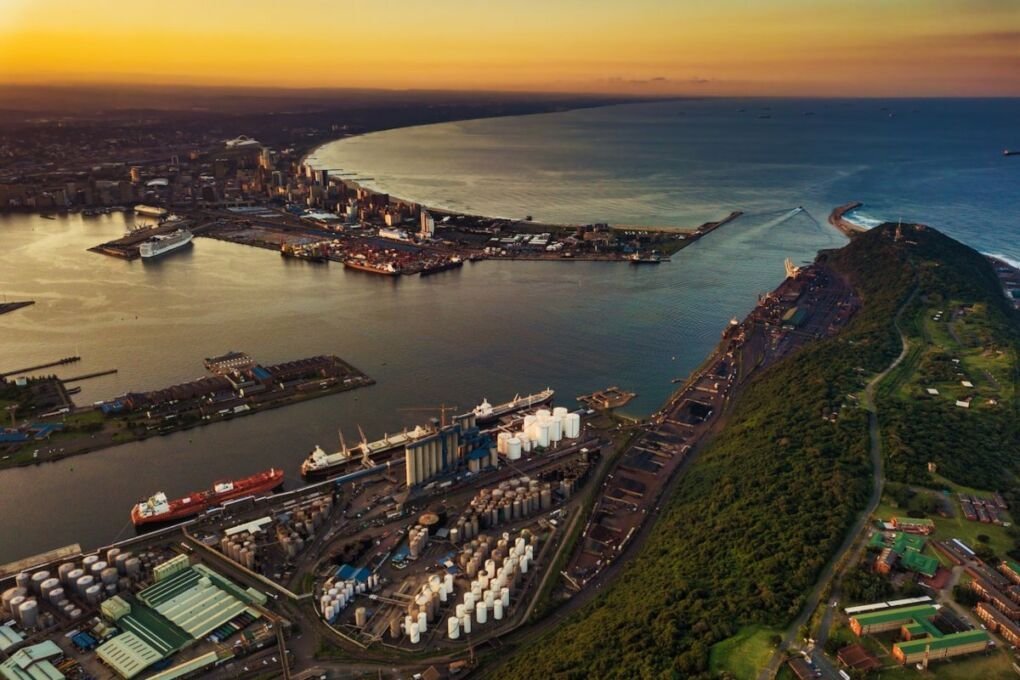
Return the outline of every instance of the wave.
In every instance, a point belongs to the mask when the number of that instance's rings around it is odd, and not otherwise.
[[[1014,259],[1008,256],[999,253],[987,252],[982,252],[983,255],[997,259],[1002,261],[1006,263],[1015,268],[1020,269],[1020,260]]]

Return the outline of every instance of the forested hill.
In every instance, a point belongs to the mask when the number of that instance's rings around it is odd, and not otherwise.
[[[893,319],[922,277],[935,276],[938,284],[957,290],[992,291],[995,274],[979,254],[934,231],[904,228],[907,237],[895,240],[896,226],[887,224],[852,240],[846,247],[819,256],[853,282],[865,305],[840,336],[813,343],[759,375],[740,396],[725,430],[710,444],[683,479],[642,551],[607,591],[544,639],[518,650],[510,661],[491,672],[509,678],[588,678],[709,677],[709,648],[751,623],[785,626],[795,615],[820,572],[867,501],[871,480],[866,413],[855,400],[868,378],[886,367],[901,349]],[[841,415],[832,422],[821,417],[835,410]]]

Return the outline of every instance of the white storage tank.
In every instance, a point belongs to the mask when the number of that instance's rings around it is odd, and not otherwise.
[[[484,602],[478,602],[475,607],[476,619],[478,624],[485,624],[487,620],[487,610]]]
[[[507,454],[507,442],[513,436],[508,432],[500,432],[497,437],[497,451],[502,454]]]
[[[503,605],[501,600],[495,600],[493,608],[493,618],[498,621],[503,619]]]
[[[537,421],[539,423],[547,422],[551,416],[551,411],[547,409],[540,409],[536,411]]]
[[[514,437],[520,440],[523,452],[530,452],[531,448],[531,441],[526,432],[522,430],[522,431],[515,433]]]
[[[580,415],[576,413],[568,413],[564,419],[564,437],[571,439],[577,439],[580,435]]]
[[[561,417],[566,416],[569,412],[567,408],[563,407],[555,407],[552,411],[553,417]]]
[[[94,578],[90,575],[83,575],[76,580],[75,585],[75,589],[80,596],[85,596],[87,589],[93,586]]]
[[[550,442],[554,443],[559,442],[562,438],[563,433],[562,428],[562,419],[553,417],[549,422],[549,436]]]
[[[58,567],[57,574],[58,578],[65,586],[69,584],[68,575],[76,568],[74,562],[65,562]]]
[[[420,641],[420,633],[419,628],[417,623],[411,623],[409,631],[409,636],[411,644],[418,644]]]
[[[449,639],[454,640],[458,639],[460,634],[460,622],[457,616],[451,616],[448,620],[448,635]]]
[[[428,614],[424,611],[418,613],[417,626],[420,633],[425,633],[427,630],[427,626]]]
[[[18,611],[18,618],[23,627],[30,629],[36,628],[38,624],[38,618],[39,614],[37,601],[33,600],[27,600],[20,604]]]
[[[32,574],[30,583],[32,592],[39,594],[41,593],[41,586],[43,582],[48,581],[51,577],[49,571],[43,570]]]
[[[17,620],[20,621],[20,608],[23,603],[27,601],[26,595],[19,595],[12,598],[9,604],[9,608],[12,616]],[[25,590],[23,587],[21,590]]]
[[[472,617],[470,613],[464,615],[461,619],[461,626],[464,634],[470,634],[472,626],[471,627]]]
[[[526,415],[523,420],[523,426],[525,430],[526,430],[533,425],[537,423],[538,419],[536,415]]]
[[[541,422],[536,426],[537,430],[537,436],[536,441],[538,446],[547,447],[550,445],[550,424],[547,422]]]
[[[509,460],[517,460],[521,458],[522,452],[522,441],[515,437],[507,439],[506,446],[506,455]]]

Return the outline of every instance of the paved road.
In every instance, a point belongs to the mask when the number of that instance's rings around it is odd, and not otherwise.
[[[869,413],[870,456],[873,468],[872,490],[867,507],[863,510],[841,546],[823,570],[797,618],[790,624],[781,643],[759,675],[757,680],[773,680],[785,656],[784,650],[794,644],[802,626],[806,625],[819,604],[822,594],[832,581],[838,567],[846,562],[846,558],[880,502],[884,485],[884,478],[879,421],[874,395],[877,387],[906,357],[909,348],[908,339],[898,324],[904,309],[911,303],[917,291],[916,287],[897,312],[894,322],[900,334],[902,347],[901,352],[892,363],[870,381],[866,387],[864,404]],[[830,624],[835,608],[830,605],[822,619]],[[820,668],[825,674],[826,666],[831,669],[831,663]],[[829,626],[825,624],[822,628],[827,631]],[[834,671],[832,677],[838,678]]]

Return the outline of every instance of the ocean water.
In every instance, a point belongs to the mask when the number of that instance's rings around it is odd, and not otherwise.
[[[764,212],[802,205],[823,222],[833,207],[854,200],[865,203],[855,216],[863,224],[900,220],[925,222],[980,250],[1020,261],[1020,156],[1003,157],[1003,148],[1020,149],[1020,100],[824,100],[711,99],[617,106],[552,114],[449,123],[381,132],[329,143],[310,155],[311,164],[368,179],[365,184],[404,198],[457,211],[565,223],[603,222],[660,226],[693,227],[733,211]]]
[[[552,386],[561,405],[572,405],[577,395],[615,383],[639,394],[626,410],[637,417],[654,411],[672,391],[671,379],[685,375],[702,361],[731,317],[747,314],[761,293],[781,282],[785,257],[801,263],[845,240],[824,221],[830,207],[852,199],[866,201],[860,219],[882,216],[924,220],[984,250],[1019,258],[1016,158],[1000,157],[1014,102],[895,104],[933,121],[955,121],[949,132],[932,124],[927,141],[938,158],[910,161],[901,135],[916,135],[916,125],[902,125],[873,101],[839,103],[694,102],[625,107],[407,129],[342,141],[316,155],[341,154],[328,165],[357,171],[392,193],[461,210],[560,221],[693,226],[740,208],[747,213],[654,268],[595,262],[480,262],[430,277],[391,279],[280,258],[275,252],[199,238],[191,249],[154,263],[128,262],[87,252],[86,248],[122,234],[126,216],[44,218],[28,215],[0,216],[0,295],[38,304],[0,317],[0,372],[80,353],[83,362],[54,370],[63,377],[117,367],[119,373],[82,383],[78,404],[190,380],[203,374],[202,358],[231,349],[248,351],[266,364],[322,353],[337,353],[379,381],[376,386],[48,464],[0,472],[0,563],[73,542],[92,547],[133,534],[127,515],[133,503],[161,489],[174,496],[276,465],[287,471],[287,487],[299,485],[299,463],[316,443],[332,448],[341,427],[351,442],[360,425],[371,438],[422,422],[433,414],[420,409],[446,403],[469,409],[484,397],[497,402]],[[824,116],[869,119],[851,146],[852,125],[841,135],[827,127],[805,132]],[[702,132],[675,133],[689,125]]]

